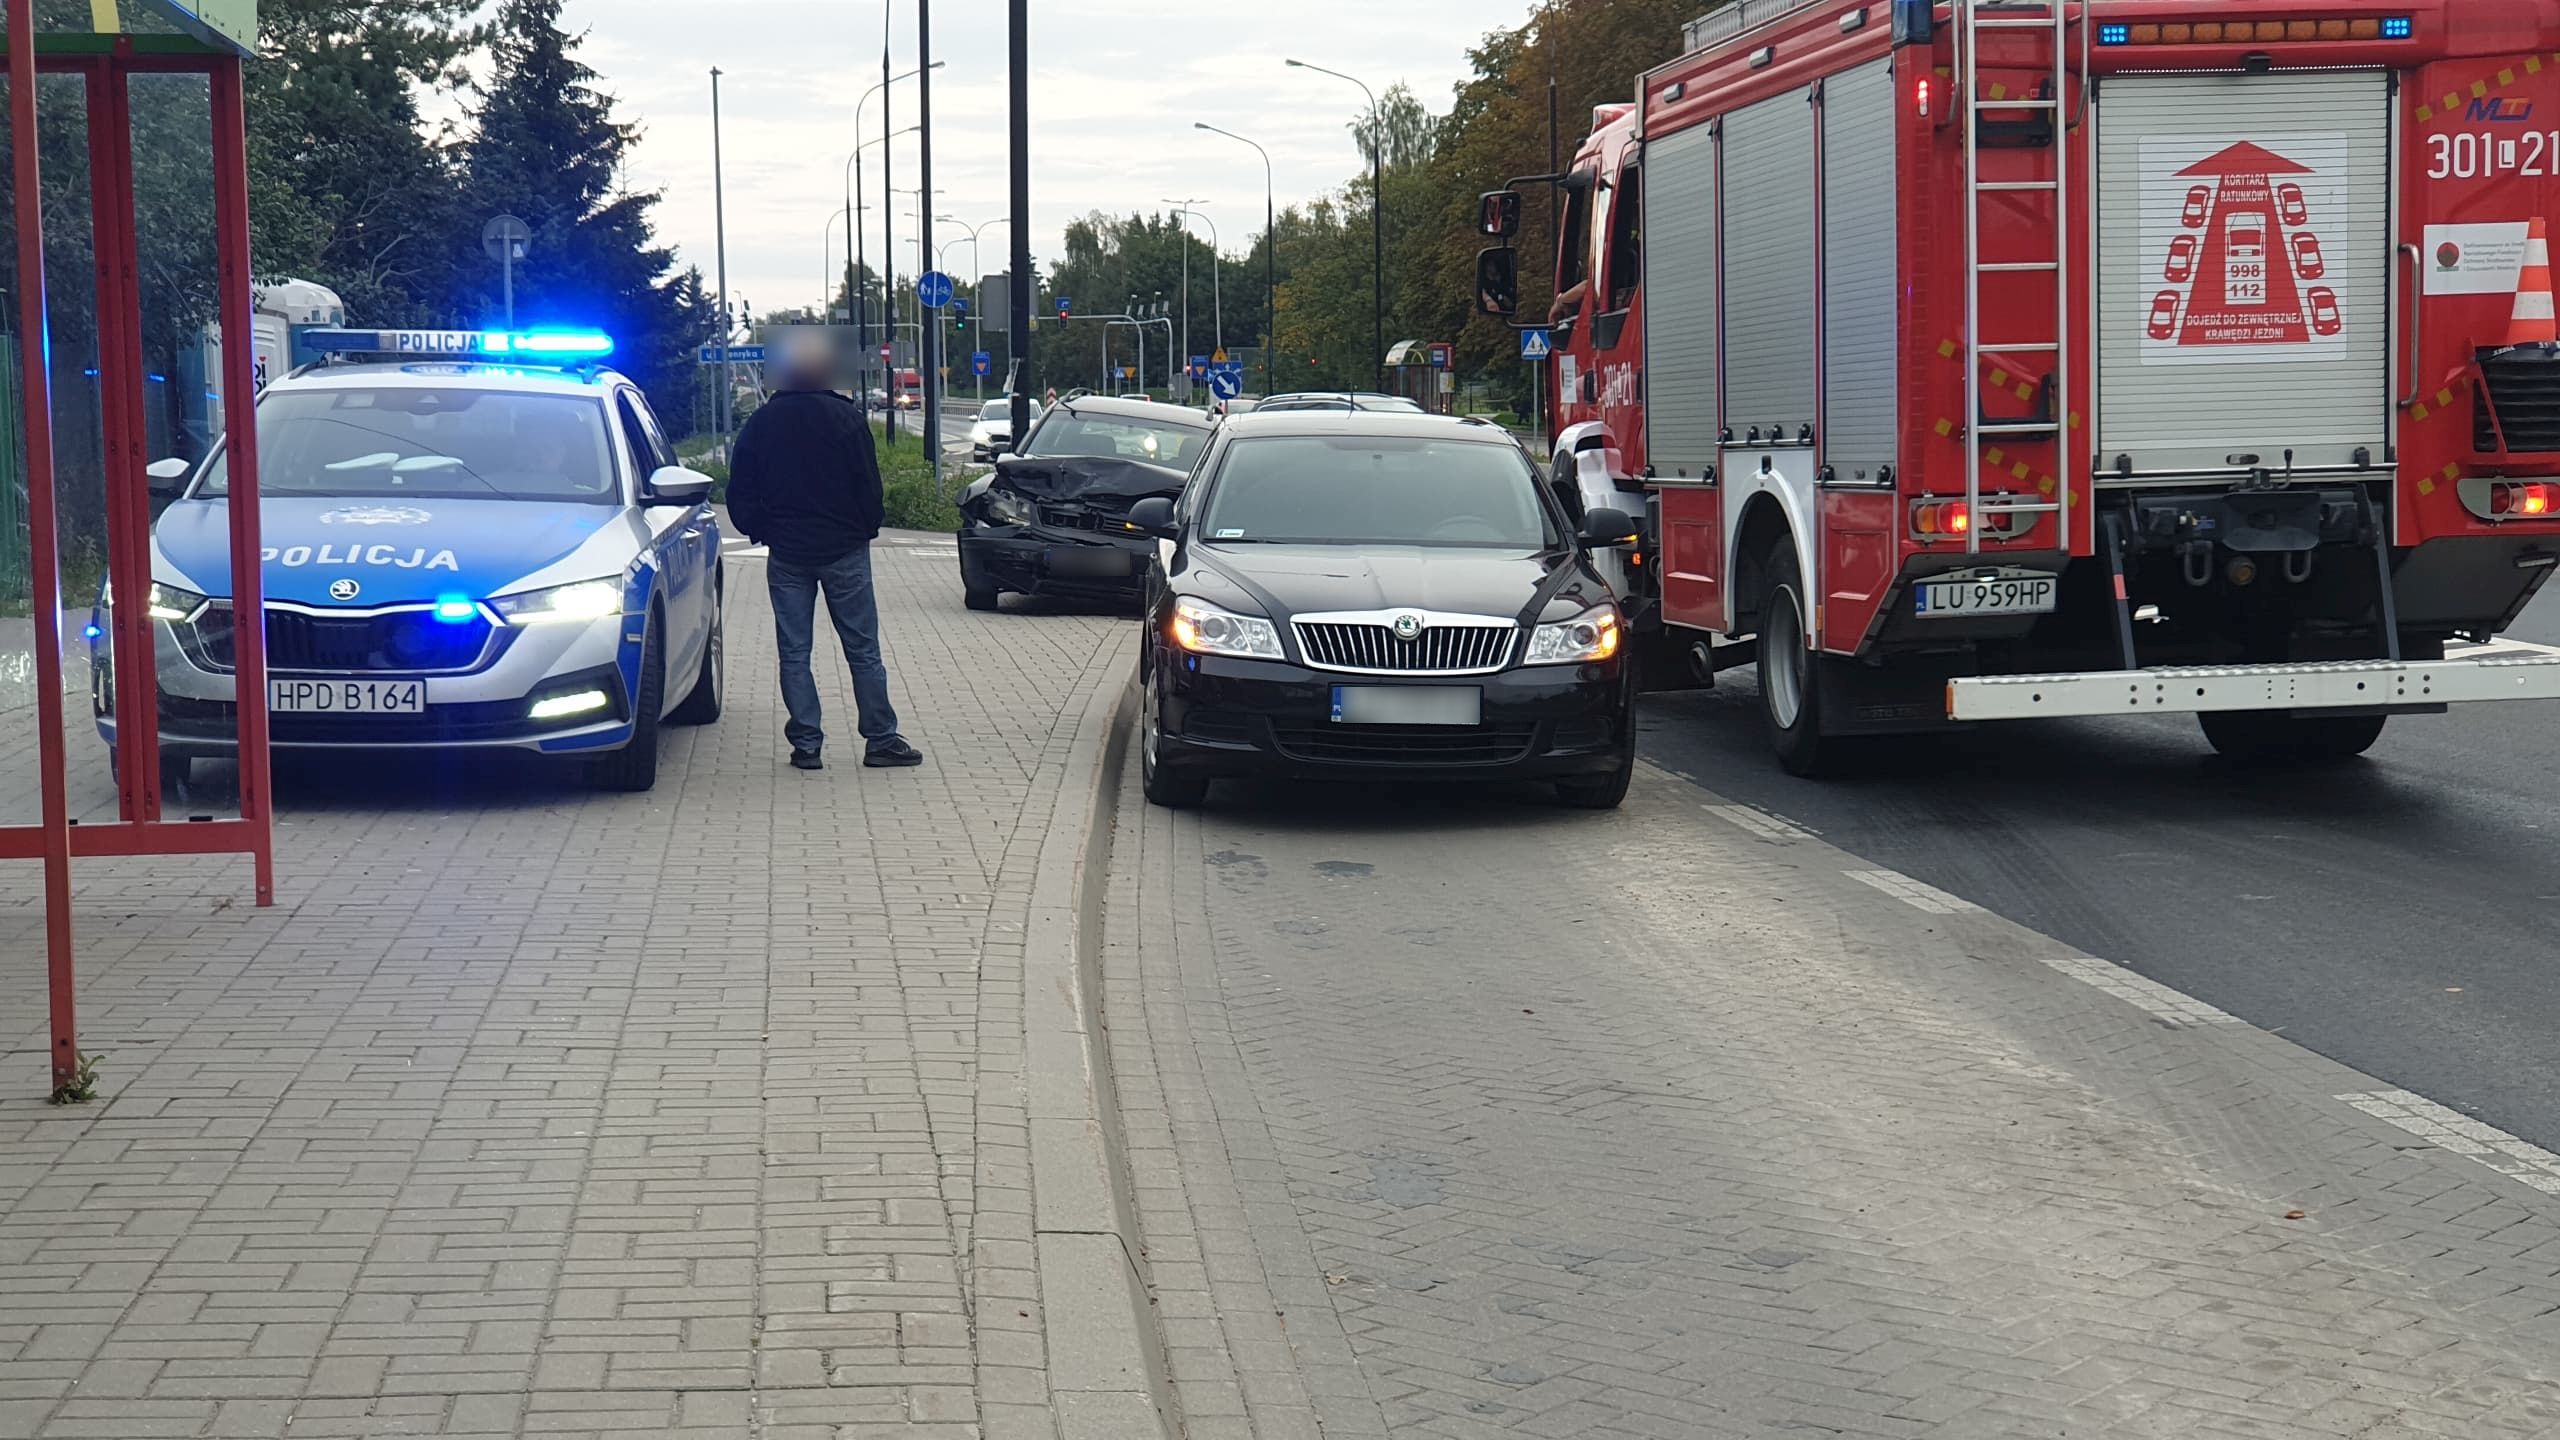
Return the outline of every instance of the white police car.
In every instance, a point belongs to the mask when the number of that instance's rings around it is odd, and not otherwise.
[[[660,723],[707,724],[721,713],[723,676],[721,540],[706,475],[679,466],[640,389],[600,363],[612,343],[595,332],[329,331],[300,336],[302,351],[325,357],[268,386],[257,403],[271,742],[279,749],[505,747],[587,758],[592,780],[611,789],[646,790],[656,782]],[[233,753],[237,738],[225,451],[219,445],[198,468],[167,460],[150,467],[155,484],[178,492],[152,529],[152,592],[165,780],[183,780],[194,760]],[[114,742],[110,625],[91,624],[93,705],[101,735]]]

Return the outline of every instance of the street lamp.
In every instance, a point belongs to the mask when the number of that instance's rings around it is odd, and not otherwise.
[[[1189,324],[1188,302],[1189,298],[1188,269],[1189,238],[1186,227],[1180,244],[1181,258],[1181,316],[1182,334],[1180,346],[1186,364],[1193,343]],[[1178,220],[1186,212],[1181,208],[1197,202],[1197,197],[1178,200],[1166,199],[1161,202],[1176,208],[1172,211]],[[1173,391],[1175,367],[1168,363],[1168,389]],[[1186,367],[1183,371],[1187,391],[1188,373]]]
[[[1275,372],[1276,330],[1276,206],[1270,157],[1261,144],[1240,135],[1203,122],[1195,122],[1195,128],[1245,143],[1260,154],[1266,169],[1266,326],[1263,338],[1266,379],[1265,394],[1273,393],[1276,388]]]
[[[914,77],[929,69],[939,69],[947,62],[936,62],[895,75],[889,75],[885,42],[886,12],[884,6],[884,78],[864,92],[855,102],[855,147],[848,169],[846,202],[848,230],[854,234],[853,255],[857,268],[868,268],[862,252],[859,157],[864,146],[861,131],[863,109],[874,95],[884,95],[884,126],[891,123],[884,91],[897,81]],[[867,309],[856,299],[857,344],[869,348]],[[885,273],[882,279],[883,325],[895,322],[888,309],[891,286]],[[888,433],[893,444],[897,432],[895,406],[888,409]],[[894,389],[884,364],[884,395]],[[884,243],[884,266],[893,271],[894,263],[888,257],[888,248]],[[884,184],[887,178],[887,153],[884,149]],[[909,132],[897,131],[881,138],[886,139]]]
[[[1185,219],[1197,218],[1210,228],[1212,252],[1213,306],[1213,351],[1223,351],[1223,324],[1219,252],[1220,242],[1214,222],[1202,212],[1186,208],[1176,210],[1174,214]],[[1188,298],[1187,276],[1188,235],[1186,230],[1183,249],[1186,262],[1185,293]],[[1190,344],[1186,315],[1185,328],[1185,345]]]
[[[1369,100],[1371,110],[1370,137],[1373,165],[1373,293],[1375,388],[1382,392],[1386,389],[1385,371],[1383,276],[1383,151],[1384,147],[1383,114],[1374,91],[1365,83],[1350,75],[1294,59],[1285,62],[1289,67],[1306,69],[1349,82],[1362,89]]]

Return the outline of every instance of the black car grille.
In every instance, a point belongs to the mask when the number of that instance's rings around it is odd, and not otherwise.
[[[1378,623],[1300,623],[1295,627],[1309,665],[1326,668],[1398,672],[1458,672],[1496,669],[1507,659],[1517,627],[1509,625],[1427,626],[1411,641],[1398,638],[1390,627]]]
[[[1091,500],[1069,505],[1047,504],[1039,507],[1037,513],[1041,524],[1053,529],[1074,530],[1127,535],[1125,516],[1137,497],[1096,497]]]
[[[2481,359],[2480,366],[2488,385],[2487,402],[2475,411],[2474,446],[2481,452],[2498,452],[2501,431],[2508,452],[2560,452],[2560,352],[2535,346]]]
[[[458,623],[439,622],[422,610],[366,616],[324,616],[270,606],[266,613],[266,665],[270,671],[434,673],[471,669],[490,647],[492,627],[481,617]],[[229,671],[236,664],[232,615],[227,608],[215,607],[197,623],[197,639],[206,660],[217,670]]]
[[[1521,724],[1463,727],[1334,724],[1302,727],[1274,725],[1275,748],[1290,759],[1327,764],[1434,767],[1507,764],[1524,758],[1536,741],[1536,725]]]

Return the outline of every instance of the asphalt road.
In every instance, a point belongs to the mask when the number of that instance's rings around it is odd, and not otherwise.
[[[2250,773],[2214,757],[2190,718],[2041,722],[1876,745],[1845,778],[1807,783],[1780,772],[1762,738],[1753,678],[1729,671],[1715,692],[1648,698],[1642,716],[1646,757],[1723,796],[1789,819],[1836,845],[2153,978],[2360,1069],[2552,1148],[2560,1145],[2560,775],[2546,757],[2560,708],[2528,702],[2395,719],[2366,761],[2328,772]],[[2560,646],[2560,599],[2545,591],[2506,638]]]

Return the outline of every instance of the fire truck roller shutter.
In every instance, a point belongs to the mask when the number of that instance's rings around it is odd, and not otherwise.
[[[1727,117],[1723,145],[1726,417],[1740,444],[1756,426],[1764,435],[1777,426],[1789,440],[1815,419],[1817,358],[1815,192],[1806,179],[1814,173],[1813,113],[1807,91],[1797,90],[1743,108]]]
[[[1699,479],[1717,462],[1719,446],[1715,225],[1716,141],[1711,127],[1702,123],[1645,145],[1644,157],[1650,214],[1641,260],[1644,266],[1647,458],[1658,476],[1673,479]]]
[[[1874,483],[1895,460],[1898,367],[1895,94],[1891,60],[1880,59],[1832,78],[1825,86],[1822,120],[1824,164],[1823,460],[1843,483]]]
[[[2109,77],[2097,108],[2100,260],[2098,452],[2102,482],[2125,454],[2137,473],[2226,471],[2234,454],[2254,454],[2278,470],[2289,447],[2296,468],[2350,465],[2359,446],[2380,458],[2390,438],[2389,99],[2383,72],[2345,71],[2255,74],[2164,74]]]

